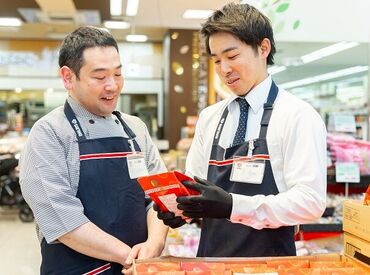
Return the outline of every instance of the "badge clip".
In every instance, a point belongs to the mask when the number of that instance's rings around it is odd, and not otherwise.
[[[251,158],[253,154],[253,150],[255,149],[254,142],[254,140],[249,140],[248,149],[247,157],[250,158]]]

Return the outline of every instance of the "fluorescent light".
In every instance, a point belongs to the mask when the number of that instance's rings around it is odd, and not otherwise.
[[[320,59],[324,57],[329,56],[342,51],[358,46],[360,44],[357,42],[340,42],[321,49],[302,56],[301,59],[302,60],[304,64]]]
[[[122,15],[122,0],[110,0],[110,14],[113,16],[118,16]]]
[[[369,68],[369,66],[356,66],[348,68],[332,72],[311,77],[302,79],[295,81],[284,83],[280,85],[279,86],[285,89],[308,85],[313,83],[325,81],[330,79],[334,79],[340,77],[347,76],[353,74],[367,71]]]
[[[126,41],[133,42],[143,42],[147,41],[147,36],[145,35],[136,35],[130,34],[132,35],[127,35],[126,37]]]
[[[130,27],[130,23],[123,21],[105,21],[104,24],[105,27],[111,29],[128,29]]]
[[[22,25],[22,21],[18,18],[14,17],[0,17],[0,26],[8,26],[12,27],[13,26],[20,26]]]
[[[194,10],[188,9],[190,10],[186,10],[183,15],[183,18],[188,19],[207,19],[213,12],[213,10]]]
[[[281,72],[285,70],[286,70],[286,66],[279,66],[275,65],[268,68],[268,73],[271,75],[273,75]]]
[[[126,15],[129,16],[135,16],[137,13],[139,4],[139,0],[127,0]]]

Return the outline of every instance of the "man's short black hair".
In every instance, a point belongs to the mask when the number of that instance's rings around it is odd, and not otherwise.
[[[260,46],[263,39],[268,38],[271,43],[271,51],[267,58],[267,65],[274,65],[273,56],[276,51],[272,28],[269,19],[258,10],[252,6],[247,4],[239,4],[229,3],[221,9],[214,12],[202,26],[201,33],[205,38],[207,51],[210,55],[209,39],[212,34],[219,32],[226,32],[231,34],[243,42],[251,46],[256,52],[258,47]]]
[[[116,41],[111,34],[107,31],[96,27],[89,26],[85,26],[77,29],[65,37],[62,43],[59,54],[59,67],[68,66],[76,75],[78,79],[79,77],[80,70],[84,63],[83,54],[84,50],[88,48],[99,47],[109,47],[111,46],[116,48],[118,53],[118,46]]]

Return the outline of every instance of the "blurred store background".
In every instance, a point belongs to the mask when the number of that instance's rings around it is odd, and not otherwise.
[[[265,0],[237,1],[215,0],[122,0],[99,1],[79,0],[2,0],[0,11],[0,168],[5,167],[3,161],[16,160],[29,131],[35,121],[54,108],[63,104],[67,94],[58,75],[57,59],[60,42],[66,35],[80,25],[93,25],[105,28],[113,34],[118,41],[122,60],[125,83],[118,106],[121,111],[138,116],[145,122],[169,169],[183,171],[187,151],[190,145],[197,116],[202,109],[228,96],[229,92],[219,81],[207,56],[202,39],[198,33],[201,24],[214,9],[218,9],[228,2],[247,2],[262,10],[271,20],[275,31],[276,46],[275,65],[268,69],[277,84],[308,102],[319,112],[327,124],[329,132],[328,147],[328,210],[323,218],[315,224],[302,226],[298,238],[302,254],[338,251],[344,248],[336,242],[308,242],[323,236],[341,240],[342,229],[341,204],[344,198],[353,196],[359,198],[370,181],[369,73],[370,53],[370,0]],[[9,271],[0,274],[37,274],[40,259],[38,245],[32,222],[32,215],[24,204],[17,183],[16,167],[9,167],[1,176],[0,195],[0,260]],[[166,254],[194,256],[200,229],[194,224],[170,233]],[[336,163],[348,163],[355,166],[358,176],[357,183],[346,182],[337,178]]]

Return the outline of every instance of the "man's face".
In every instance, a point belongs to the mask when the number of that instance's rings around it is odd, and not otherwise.
[[[115,109],[123,84],[123,79],[121,71],[121,64],[119,54],[114,47],[94,47],[85,49],[83,55],[84,63],[80,70],[79,79],[73,74],[71,82],[72,87],[70,91],[71,96],[76,100],[90,112],[96,115],[102,116],[106,116],[112,113]]]
[[[219,33],[212,34],[209,39],[209,46],[213,62],[214,62],[217,74],[220,78],[228,87],[234,93],[239,96],[245,95],[268,76],[267,72],[266,57],[262,56],[260,47],[259,46],[256,52],[250,45],[248,45],[229,33],[223,32],[217,32]]]

